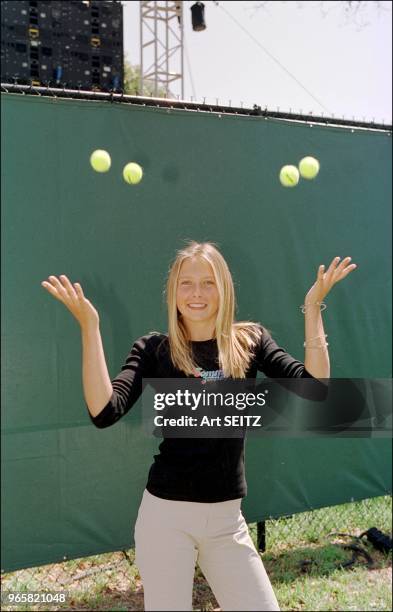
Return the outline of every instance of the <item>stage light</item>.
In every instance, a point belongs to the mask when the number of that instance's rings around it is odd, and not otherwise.
[[[194,31],[203,31],[206,27],[204,16],[204,10],[205,6],[202,2],[198,1],[198,2],[191,6],[192,18],[192,26]]]

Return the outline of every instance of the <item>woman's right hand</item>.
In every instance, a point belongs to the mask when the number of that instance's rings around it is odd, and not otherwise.
[[[81,285],[78,283],[71,284],[66,275],[60,275],[60,277],[53,276],[49,276],[47,281],[43,281],[41,284],[50,294],[65,305],[79,323],[82,329],[94,327],[99,325],[99,316],[97,311],[90,301],[85,298]]]

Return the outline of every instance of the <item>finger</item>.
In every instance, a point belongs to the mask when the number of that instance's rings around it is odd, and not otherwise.
[[[349,257],[345,257],[337,267],[336,270],[336,272],[340,272],[348,265],[352,258],[348,256]]]
[[[337,267],[334,273],[334,282],[336,282],[340,280],[346,276],[353,268],[350,268],[347,273],[346,271],[352,258],[348,256],[347,255]],[[356,268],[356,264],[351,264],[355,265]],[[344,271],[345,275],[343,276]]]
[[[68,295],[66,289],[57,277],[53,275],[47,277],[51,284],[55,289],[57,294],[61,300],[61,301],[66,302],[68,301]]]
[[[78,297],[74,288],[66,275],[62,275],[61,274],[60,279],[67,292],[68,296],[74,301],[75,301],[79,298]]]
[[[53,285],[50,282],[46,281],[42,281],[41,284],[41,286],[48,290],[48,291],[54,295],[57,295],[57,291]]]
[[[341,257],[337,256],[331,262],[328,269],[328,272],[334,271],[339,263]]]
[[[318,280],[322,280],[324,276],[325,271],[325,267],[324,265],[320,265],[318,269],[318,273],[317,274]]]
[[[81,285],[78,283],[74,283],[74,285],[76,292],[78,296],[78,297],[82,298],[86,299],[85,298]]]
[[[43,281],[41,284],[42,288],[43,287],[52,295],[57,299],[62,302],[64,302],[63,297],[59,292],[57,288],[54,286],[53,281],[49,282],[51,277],[50,276],[48,281]]]
[[[332,281],[333,275],[338,264],[340,259],[340,257],[335,257],[330,264],[330,265],[326,273],[326,280],[329,284]]]
[[[358,267],[357,266],[356,264],[352,264],[348,266],[340,273],[340,276],[338,280],[342,280],[344,278],[351,272]]]

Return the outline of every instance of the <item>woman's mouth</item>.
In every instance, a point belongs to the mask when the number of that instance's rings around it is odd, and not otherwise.
[[[204,309],[207,305],[205,304],[195,303],[191,303],[187,305],[190,308],[194,310],[200,310]]]

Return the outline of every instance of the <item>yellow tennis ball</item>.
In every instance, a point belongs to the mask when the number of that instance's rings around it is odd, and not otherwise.
[[[299,181],[299,172],[296,166],[292,165],[286,165],[281,168],[279,175],[279,178],[282,185],[286,187],[292,187],[297,185]]]
[[[124,167],[123,172],[123,177],[126,182],[130,184],[138,184],[141,180],[143,175],[143,171],[140,165],[134,162],[130,162]]]
[[[299,170],[302,178],[308,179],[312,179],[316,177],[319,171],[320,165],[318,160],[312,157],[308,156],[302,159],[299,163]]]
[[[108,171],[111,165],[111,159],[109,153],[104,150],[95,150],[90,157],[90,161],[91,165],[95,171],[103,173]]]

